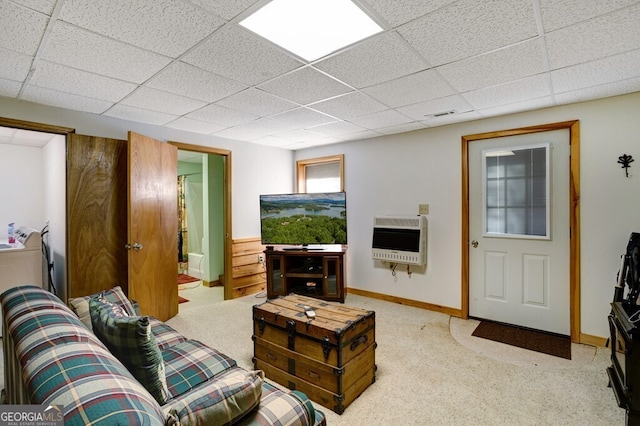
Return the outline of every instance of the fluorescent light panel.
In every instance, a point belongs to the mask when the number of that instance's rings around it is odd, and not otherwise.
[[[350,0],[273,0],[252,15],[240,22],[241,25],[276,44],[309,61],[315,60],[346,46],[382,31],[382,28]]]

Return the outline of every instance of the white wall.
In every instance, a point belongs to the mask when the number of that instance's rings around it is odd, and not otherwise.
[[[0,233],[0,239],[7,239],[8,224],[15,221],[16,227],[25,226],[38,230],[43,229],[45,222],[44,212],[43,161],[42,148],[4,144],[0,144],[0,183]]]
[[[66,142],[64,136],[58,135],[48,142],[46,146],[42,148],[44,181],[41,186],[44,192],[43,212],[45,220],[49,222],[49,233],[43,237],[49,246],[49,259],[53,264],[52,279],[58,295],[66,301],[66,265],[65,261],[66,253],[66,166]],[[46,279],[44,288],[47,288]]]
[[[461,305],[461,137],[465,135],[576,119],[580,120],[581,132],[581,278],[581,333],[604,337],[608,335],[607,319],[620,256],[624,251],[630,232],[640,230],[640,162],[633,163],[628,180],[617,162],[619,156],[626,153],[640,159],[640,92],[630,95],[447,126],[366,140],[307,149],[295,153],[295,160],[339,154],[345,154],[345,185],[348,207],[348,286],[361,289],[459,309]],[[395,276],[370,258],[371,228],[373,216],[393,214],[416,215],[419,203],[429,203],[429,222],[428,261],[426,270],[416,271],[409,277],[404,268],[399,267]]]

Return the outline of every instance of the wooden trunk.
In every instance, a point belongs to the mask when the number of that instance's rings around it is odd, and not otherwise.
[[[304,392],[313,400],[340,414],[375,380],[375,312],[296,295],[289,295],[270,300],[253,308],[254,328],[254,367],[264,371],[267,377],[289,388]],[[304,313],[310,307],[315,313],[315,318],[311,319]]]

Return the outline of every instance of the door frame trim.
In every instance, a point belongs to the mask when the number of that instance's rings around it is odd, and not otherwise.
[[[209,154],[219,155],[224,157],[224,184],[223,188],[224,216],[224,262],[223,283],[225,300],[233,299],[233,291],[232,272],[233,268],[232,247],[232,208],[231,204],[232,154],[230,150],[216,148],[173,141],[167,142],[181,150]]]
[[[571,342],[580,343],[581,336],[580,273],[580,206],[579,202],[580,188],[580,125],[579,120],[568,121],[468,135],[461,136],[462,178],[462,215],[461,250],[461,308],[462,318],[468,319],[469,315],[469,192],[469,144],[476,141],[566,129],[569,130],[570,157],[569,186],[569,193],[570,235],[569,239],[570,253],[569,276],[570,300],[570,326]]]

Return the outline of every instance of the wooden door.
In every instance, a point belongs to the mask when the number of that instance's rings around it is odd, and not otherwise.
[[[133,132],[129,132],[128,143],[128,241],[130,248],[128,252],[129,280],[129,297],[137,301],[143,315],[150,315],[164,321],[176,315],[178,311],[178,296],[177,277],[178,273],[177,242],[178,223],[177,212],[177,147]]]
[[[127,233],[127,141],[74,134],[69,134],[67,146],[67,297],[71,298],[89,295],[120,285],[126,295],[128,292],[128,260],[125,248]]]

